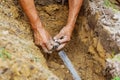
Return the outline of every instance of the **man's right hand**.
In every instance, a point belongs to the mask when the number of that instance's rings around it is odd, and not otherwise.
[[[35,30],[34,33],[35,44],[38,46],[41,46],[44,51],[44,52],[48,53],[52,53],[52,51],[51,51],[53,47],[54,42],[53,42],[52,38],[47,31],[43,28],[39,28]]]
[[[36,45],[41,46],[44,51],[44,52],[49,53],[51,53],[51,49],[53,48],[53,42],[51,36],[49,34],[44,28],[37,13],[34,3],[34,0],[29,0],[31,1],[25,0],[20,0],[21,5],[23,9],[28,17],[31,24],[32,29],[34,33],[35,43]]]

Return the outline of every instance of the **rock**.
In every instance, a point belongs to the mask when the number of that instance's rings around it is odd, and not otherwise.
[[[116,55],[112,58],[111,59],[109,58],[107,59],[106,68],[107,72],[105,72],[113,77],[111,78],[117,77],[115,76],[120,77],[120,67],[119,69],[120,65],[120,54],[118,54]]]
[[[104,63],[105,65],[105,60],[106,56],[112,57],[110,55],[114,52],[115,54],[114,55],[118,53],[119,53],[120,50],[119,45],[120,47],[119,40],[120,36],[119,39],[117,35],[120,31],[119,28],[120,25],[119,20],[119,10],[116,14],[112,9],[110,11],[108,8],[104,7],[104,0],[93,0],[90,2],[87,0],[84,2],[89,2],[87,7],[85,4],[84,9],[85,7],[84,11],[83,9],[84,13],[89,13],[87,14],[83,14],[87,17],[89,26],[90,26],[93,31],[93,34],[94,32],[96,36],[98,41],[93,42],[94,46],[92,46],[92,43],[89,48],[89,52],[93,55],[95,56],[91,57],[96,61],[97,61],[103,65],[101,66],[105,66]],[[112,77],[119,76],[119,68],[118,70],[119,61],[117,61],[117,62],[110,59],[110,60],[107,61],[107,68],[109,65],[110,71],[110,72],[108,76],[115,75],[113,76]],[[97,71],[96,69],[96,72],[98,72],[101,70]],[[110,76],[109,80],[111,79],[111,78]],[[98,52],[97,53],[97,54],[94,53]],[[115,0],[111,0],[113,1]],[[97,42],[97,44],[95,43]],[[99,58],[100,57],[102,58]]]
[[[66,67],[63,65],[61,65],[62,70],[64,68]]]

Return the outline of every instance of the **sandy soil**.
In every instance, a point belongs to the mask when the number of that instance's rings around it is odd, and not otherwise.
[[[32,31],[31,31],[29,22],[26,16],[23,12],[17,1],[12,0],[8,1],[4,0],[0,0],[1,1],[0,6],[0,47],[3,48],[9,52],[13,57],[13,59],[6,62],[11,63],[12,60],[13,61],[19,59],[23,59],[22,63],[18,64],[19,65],[27,64],[27,67],[30,63],[30,65],[37,66],[37,64],[44,66],[45,70],[39,67],[37,67],[43,70],[43,73],[40,72],[36,70],[37,72],[35,73],[33,77],[31,72],[28,74],[31,74],[32,78],[28,79],[29,80],[35,80],[35,76],[37,76],[37,78],[41,77],[36,74],[39,73],[44,77],[40,80],[49,78],[52,74],[56,80],[57,79],[55,75],[56,75],[62,80],[73,80],[71,75],[67,68],[66,68],[61,60],[57,54],[57,52],[52,53],[54,54],[49,55],[41,52],[41,50],[34,45],[33,40]],[[105,59],[107,55],[106,55],[104,50],[97,36],[93,32],[88,25],[86,17],[82,16],[82,11],[77,20],[76,27],[74,31],[72,36],[72,40],[68,43],[64,49],[67,54],[74,65],[79,74],[82,78],[82,80],[106,80],[103,74],[104,69],[105,65]],[[38,13],[47,31],[53,36],[57,34],[63,26],[65,26],[67,18],[68,12],[68,5],[62,5],[53,1],[52,2],[48,2],[49,0],[44,2],[37,0],[39,1],[36,0],[36,7],[38,11]],[[13,79],[16,80],[23,80],[21,79],[27,80],[27,77],[19,79],[19,78]],[[39,62],[34,61],[34,58],[36,61],[36,56],[38,61]],[[48,70],[47,66],[48,66],[51,71]],[[8,75],[10,74],[4,74],[6,75],[4,76]],[[45,69],[46,70],[48,71],[46,73]],[[1,62],[0,64],[3,65]],[[45,74],[46,75],[43,75],[41,74]],[[2,79],[5,80],[7,79]]]

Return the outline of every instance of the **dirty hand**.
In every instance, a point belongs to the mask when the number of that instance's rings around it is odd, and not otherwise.
[[[70,41],[71,37],[72,31],[70,27],[65,26],[54,38],[54,41],[59,43],[60,44],[56,50],[61,50],[66,44],[66,43]]]
[[[53,48],[53,41],[51,37],[47,31],[43,28],[42,29],[40,28],[35,31],[34,32],[35,43],[37,46],[41,46],[44,51],[44,52],[48,53],[52,53],[51,49]]]

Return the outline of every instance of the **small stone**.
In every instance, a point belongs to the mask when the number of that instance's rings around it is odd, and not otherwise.
[[[63,65],[61,65],[62,70],[64,68],[66,67]]]
[[[54,76],[50,76],[47,80],[59,80],[58,77]]]
[[[32,65],[30,65],[30,70],[33,70],[35,67]]]
[[[6,35],[10,33],[8,31],[4,31],[3,30],[2,34]]]
[[[66,72],[67,73],[69,73],[68,69]]]
[[[104,25],[109,26],[112,24],[104,19],[101,20],[101,21]]]
[[[114,16],[113,15],[112,19],[117,20],[118,20],[118,17]]]
[[[118,20],[119,19],[119,15],[115,14],[114,13],[113,19],[117,19]]]

